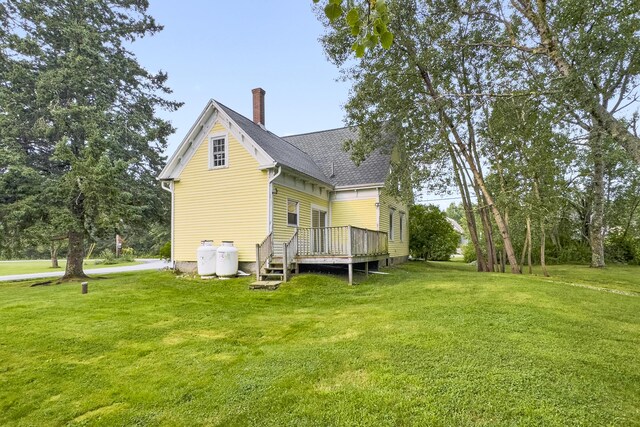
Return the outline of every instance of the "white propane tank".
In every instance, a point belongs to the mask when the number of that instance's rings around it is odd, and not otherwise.
[[[217,276],[222,277],[236,276],[238,269],[238,249],[234,247],[232,241],[223,241],[221,246],[218,248],[216,258],[216,272]]]
[[[203,240],[200,247],[197,250],[197,269],[198,275],[203,276],[210,276],[216,274],[216,259],[217,247],[213,245],[213,241],[207,240]]]

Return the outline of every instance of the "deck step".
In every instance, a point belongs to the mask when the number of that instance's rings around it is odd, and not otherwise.
[[[277,290],[282,282],[278,281],[261,280],[255,282],[250,285],[249,284],[249,289],[252,290]]]

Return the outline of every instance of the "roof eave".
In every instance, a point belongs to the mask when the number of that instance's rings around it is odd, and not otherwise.
[[[177,165],[176,164],[181,157],[188,141],[192,138],[196,130],[211,108],[214,104],[213,99],[210,99],[183,139],[169,159],[163,169],[158,176],[157,180],[166,180],[175,178],[172,175]]]
[[[385,186],[385,182],[381,182],[377,183],[357,184],[351,185],[335,186],[334,188],[336,191],[345,190],[368,189],[371,188],[380,188]]]
[[[305,178],[316,182],[332,190],[334,190],[334,186],[331,182],[322,180],[305,173],[293,167],[289,166],[279,163],[276,164],[284,169],[290,173],[292,172],[295,174],[304,176]]]

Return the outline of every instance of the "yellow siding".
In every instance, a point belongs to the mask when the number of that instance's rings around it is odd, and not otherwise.
[[[378,229],[377,218],[376,198],[370,198],[368,199],[360,199],[345,201],[333,201],[331,207],[331,226],[345,226],[350,225],[374,230]]]
[[[390,257],[408,256],[409,252],[409,236],[408,229],[409,213],[407,205],[390,196],[382,189],[380,196],[380,230],[389,233],[389,212],[390,208],[395,208],[394,221],[394,236],[392,240],[389,234],[389,253]],[[404,212],[403,236],[400,239],[400,212]]]
[[[311,227],[311,204],[316,205],[328,211],[328,200],[302,191],[279,185],[272,185],[277,190],[277,194],[274,194],[273,207],[273,222],[274,240],[277,242],[288,242],[297,227],[287,226],[287,199],[295,200],[299,202],[299,227]]]
[[[228,137],[228,168],[209,170],[209,135],[204,139],[197,151],[186,166],[175,185],[174,238],[175,260],[180,261],[195,261],[197,249],[202,239],[214,240],[217,246],[223,240],[232,240],[239,251],[239,260],[247,262],[255,261],[255,244],[261,242],[267,234],[267,191],[268,183],[267,172],[258,170],[258,163],[229,132]],[[218,122],[210,133],[225,132],[225,128]]]

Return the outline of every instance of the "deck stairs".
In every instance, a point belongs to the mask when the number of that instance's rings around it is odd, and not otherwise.
[[[281,257],[273,257],[262,270],[259,276],[259,280],[274,281],[284,281],[285,279],[283,262]],[[290,264],[288,274],[289,277],[294,272],[295,268]]]

